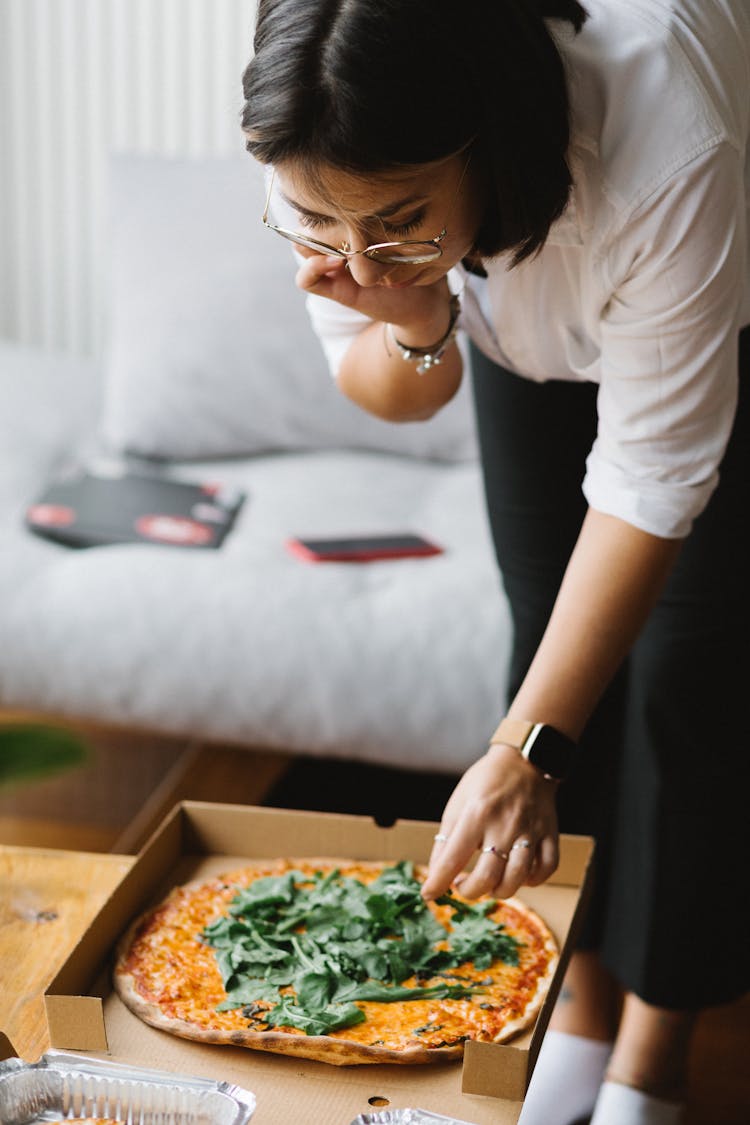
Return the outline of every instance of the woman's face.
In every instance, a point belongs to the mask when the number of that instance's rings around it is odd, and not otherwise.
[[[272,197],[279,196],[285,208],[283,225],[337,249],[343,246],[356,251],[381,242],[430,241],[447,231],[439,243],[442,255],[427,264],[379,263],[359,254],[349,259],[348,268],[358,285],[398,288],[434,284],[472,250],[482,214],[482,196],[478,172],[466,152],[434,163],[411,166],[404,170],[373,174],[355,174],[328,166],[318,168],[312,177],[300,163],[287,162],[277,167]],[[315,251],[297,246],[299,252],[308,257]]]

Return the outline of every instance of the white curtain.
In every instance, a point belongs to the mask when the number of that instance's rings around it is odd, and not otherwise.
[[[47,349],[98,355],[106,327],[101,288],[106,267],[106,156],[112,150],[199,156],[240,152],[241,73],[250,56],[256,0],[0,0],[0,336]]]

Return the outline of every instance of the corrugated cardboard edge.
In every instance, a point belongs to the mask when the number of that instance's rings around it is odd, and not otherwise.
[[[69,1045],[80,1051],[109,1051],[103,1015],[102,1001],[99,997],[81,996],[49,995],[45,997],[45,1009],[51,1043],[57,1048],[61,1047],[64,1040],[69,1040]]]
[[[560,963],[542,1009],[536,1022],[529,1043],[494,1044],[470,1041],[465,1044],[462,1078],[462,1092],[518,1101],[524,1099],[562,981],[565,969],[577,937],[591,892],[592,882],[593,841],[586,837],[563,837],[564,846],[561,850],[561,863],[550,881],[581,887],[576,908],[564,943],[560,951]],[[503,1068],[497,1066],[498,1050],[503,1050]]]
[[[112,894],[44,994],[51,1045],[56,1048],[78,1050],[108,1050],[102,1000],[85,994],[96,974],[106,962],[126,924],[148,905],[165,876],[187,854],[252,855],[259,858],[289,854],[397,860],[407,855],[416,862],[425,862],[429,855],[436,826],[428,822],[402,821],[383,829],[370,817],[303,812],[187,801],[177,805],[145,845],[135,863]],[[466,1043],[462,1075],[462,1092],[519,1101],[524,1098],[554,1001],[551,993],[531,1034],[511,1044]],[[575,915],[560,952],[560,966],[554,982],[556,996],[588,892],[593,843],[589,837],[563,837],[561,841],[561,863],[548,883],[582,889]],[[248,815],[252,816],[252,834],[248,835]],[[290,854],[290,832],[295,838]]]

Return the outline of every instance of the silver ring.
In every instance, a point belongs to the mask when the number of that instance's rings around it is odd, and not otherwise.
[[[527,849],[532,847],[531,841],[527,839],[517,840],[512,846],[510,850],[525,848]]]
[[[440,843],[447,842],[448,836],[442,833],[438,833],[433,837],[434,841]]]
[[[494,845],[488,845],[481,848],[481,854],[493,854],[504,860],[508,860],[509,857],[507,853],[501,851]]]

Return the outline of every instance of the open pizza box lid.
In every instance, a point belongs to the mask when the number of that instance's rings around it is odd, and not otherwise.
[[[365,817],[184,801],[175,807],[143,849],[44,993],[51,1046],[140,1066],[234,1082],[254,1092],[258,1104],[252,1125],[288,1125],[297,1121],[321,1125],[347,1125],[359,1115],[379,1112],[372,1107],[418,1107],[474,1125],[511,1125],[516,1122],[559,987],[587,894],[594,841],[586,837],[562,836],[559,870],[542,887],[522,888],[518,895],[546,921],[558,941],[562,955],[552,985],[533,1027],[507,1044],[466,1043],[463,1063],[408,1066],[370,1065],[343,1067],[243,1048],[186,1041],[146,1025],[126,1008],[111,986],[112,957],[119,938],[141,911],[160,900],[173,886],[230,870],[248,859],[314,856],[374,860],[427,862],[437,825],[404,820],[384,829]]]

